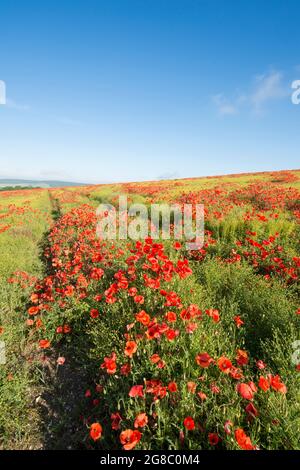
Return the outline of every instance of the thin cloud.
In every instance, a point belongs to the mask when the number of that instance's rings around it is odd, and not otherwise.
[[[221,93],[213,96],[213,101],[215,104],[217,108],[218,112],[218,114],[223,115],[233,115],[238,113],[239,111],[238,106],[234,103],[230,101]]]
[[[261,115],[267,110],[268,104],[286,97],[289,95],[289,89],[284,83],[284,77],[282,73],[278,71],[272,71],[267,74],[256,76],[254,81],[254,85],[251,86],[247,92],[239,93],[233,98],[229,99],[222,93],[213,96],[213,102],[217,109],[219,115],[235,115],[239,113],[244,109],[252,113]]]
[[[18,103],[12,99],[8,98],[6,100],[6,107],[8,108],[17,110],[22,111],[26,111],[30,110],[30,107],[27,105],[25,105]]]
[[[257,112],[262,112],[267,102],[277,100],[283,98],[287,95],[287,91],[283,84],[283,73],[274,71],[266,75],[256,77],[256,82],[254,90],[250,97],[250,101],[253,106],[253,110]]]

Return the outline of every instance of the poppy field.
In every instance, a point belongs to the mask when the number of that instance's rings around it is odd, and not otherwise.
[[[0,367],[0,448],[52,449],[167,450],[189,449],[230,450],[255,450],[300,449],[300,333],[299,277],[300,273],[300,170],[204,178],[49,189],[0,192],[0,341],[5,342],[6,360]],[[157,203],[203,204],[205,217],[204,246],[197,250],[187,251],[184,241],[146,238],[139,240],[105,240],[98,237],[96,208],[102,203],[115,204],[120,193],[126,195],[130,201],[149,205]]]

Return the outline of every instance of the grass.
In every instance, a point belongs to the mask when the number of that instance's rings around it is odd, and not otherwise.
[[[40,277],[43,273],[44,266],[40,258],[41,253],[40,244],[49,226],[50,205],[47,192],[30,191],[25,193],[13,195],[1,201],[1,211],[4,215],[12,204],[19,208],[24,207],[24,201],[29,201],[24,212],[18,213],[14,211],[5,219],[5,223],[11,224],[11,228],[0,235],[0,325],[3,329],[0,339],[5,342],[7,364],[0,366],[0,405],[1,409],[0,420],[0,447],[5,448],[27,448],[40,437],[34,435],[34,423],[37,418],[31,404],[34,398],[35,381],[32,372],[31,364],[27,362],[28,352],[26,318],[25,314],[30,293],[33,287],[30,283],[32,277]],[[23,280],[27,287],[22,288],[18,283],[8,283],[8,279],[17,271],[26,272],[29,277]]]

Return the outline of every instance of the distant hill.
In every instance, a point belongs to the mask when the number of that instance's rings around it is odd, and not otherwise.
[[[83,186],[87,185],[86,183],[82,183],[70,182],[54,180],[37,180],[15,179],[1,179],[0,177],[0,187],[12,186],[14,187],[19,186],[47,188],[63,187],[68,186]]]

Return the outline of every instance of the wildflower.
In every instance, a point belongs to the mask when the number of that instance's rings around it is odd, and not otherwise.
[[[286,394],[287,390],[287,388],[284,383],[281,382],[281,379],[279,375],[275,375],[277,376],[271,377],[271,382],[270,384],[273,389],[280,392],[280,393],[285,394]]]
[[[189,334],[191,334],[198,328],[198,324],[197,323],[189,322],[187,326],[186,327],[186,332]]]
[[[180,242],[176,241],[177,242],[174,242],[173,246],[175,250],[180,250],[182,246]]]
[[[223,372],[228,374],[231,368],[232,368],[232,364],[230,360],[224,356],[222,356],[217,362],[219,369]]]
[[[141,310],[136,316],[136,320],[142,324],[142,325],[147,326],[150,322],[150,316],[143,310]]]
[[[205,353],[201,353],[196,356],[196,363],[200,366],[204,368],[206,368],[210,366],[210,364],[214,362],[212,358],[210,357],[208,353],[204,352]]]
[[[116,364],[116,354],[113,352],[111,355],[111,357],[106,357],[105,356],[104,361],[101,365],[102,370],[103,369],[105,368],[108,374],[112,375],[113,374],[116,372],[117,365]]]
[[[216,309],[207,309],[205,312],[208,316],[212,318],[215,323],[218,323],[220,320],[220,315],[218,310]]]
[[[229,374],[233,379],[237,380],[241,380],[243,378],[243,374],[241,370],[240,369],[233,366],[232,367],[229,372]]]
[[[49,340],[45,339],[43,339],[39,341],[39,347],[42,349],[46,349],[50,347],[50,343]]]
[[[207,395],[203,392],[202,393],[201,391],[197,393],[198,397],[203,401],[207,399]]]
[[[163,369],[164,368],[166,364],[165,361],[161,360],[157,363],[157,367],[160,369]]]
[[[95,441],[99,440],[101,438],[102,434],[102,427],[100,423],[96,422],[97,423],[93,423],[90,428],[90,437]]]
[[[37,306],[33,306],[28,309],[28,314],[34,316],[32,315],[37,315],[39,312],[39,307]]]
[[[259,414],[257,409],[256,408],[253,404],[254,403],[250,403],[246,406],[245,410],[249,416],[249,417],[253,418],[258,416],[258,414]]]
[[[67,334],[71,332],[71,327],[68,325],[63,325],[62,329],[62,333]]]
[[[95,319],[96,318],[99,316],[99,311],[96,309],[94,308],[90,310],[90,314],[91,318]]]
[[[134,297],[137,293],[137,289],[134,287],[132,287],[128,289],[128,292],[129,296]]]
[[[187,388],[190,393],[194,394],[196,390],[197,384],[194,382],[191,381],[187,382]]]
[[[144,395],[143,389],[143,385],[133,385],[129,392],[129,396],[134,398],[135,397],[143,397]]]
[[[125,352],[124,350],[125,355],[131,358],[133,357],[133,355],[137,350],[137,343],[134,341],[129,341],[126,343]]]
[[[224,425],[224,430],[227,435],[231,434],[231,426],[234,424],[229,420],[227,420]]]
[[[244,324],[244,322],[241,318],[240,316],[236,315],[235,317],[234,315],[234,320],[238,329],[239,328]]]
[[[217,394],[221,393],[220,392],[220,390],[218,386],[213,382],[212,384],[211,382],[210,388],[212,392],[212,393]]]
[[[178,337],[179,331],[177,330],[169,329],[165,334],[167,338],[169,341],[173,341],[176,337],[177,335]]]
[[[123,446],[124,451],[125,450],[131,450],[137,445],[140,440],[142,436],[142,434],[137,430],[136,430],[127,429],[120,433],[120,441]]]
[[[258,360],[256,363],[257,368],[260,369],[264,369],[266,366],[262,360]]]
[[[214,446],[218,444],[219,440],[220,440],[218,434],[214,433],[209,433],[208,436],[210,445]]]
[[[150,361],[154,364],[158,363],[160,360],[160,356],[158,354],[154,354],[150,357]]]
[[[142,428],[146,426],[148,422],[148,418],[146,414],[147,413],[141,413],[139,414],[138,414],[134,422],[134,427],[137,428]]]
[[[237,364],[241,365],[245,365],[248,364],[249,359],[248,358],[248,353],[246,351],[239,349],[238,348],[236,358]]]
[[[174,322],[176,322],[177,318],[176,314],[174,312],[170,311],[165,314],[165,316],[166,320],[171,323]]]
[[[242,428],[238,428],[240,429],[235,430],[235,438],[237,443],[241,449],[246,450],[253,450],[254,448],[254,446],[252,445],[250,437],[248,437]]]
[[[195,429],[195,423],[192,417],[188,416],[184,419],[183,424],[186,429],[190,431]]]
[[[266,378],[262,376],[259,379],[258,385],[260,389],[261,388],[265,393],[270,387],[270,381]]]
[[[63,365],[65,362],[65,358],[63,357],[58,357],[57,362],[58,365]]]
[[[143,304],[144,302],[144,297],[141,295],[135,295],[133,298],[135,303],[139,304]]]
[[[120,422],[123,420],[118,412],[116,413],[112,413],[111,416],[111,428],[114,430],[119,430],[120,428]]]
[[[131,371],[131,367],[129,363],[127,364],[123,364],[120,369],[120,371],[121,375],[128,376]]]
[[[175,393],[176,392],[178,388],[177,389],[177,384],[174,382],[170,382],[168,386],[168,390],[172,393]]]
[[[239,385],[238,383],[237,390],[238,392],[242,397],[243,398],[247,400],[253,400],[254,395],[251,386],[245,383],[240,383]]]

